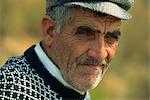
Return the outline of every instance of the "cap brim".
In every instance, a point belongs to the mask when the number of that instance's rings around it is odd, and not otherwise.
[[[91,10],[103,13],[114,16],[118,18],[126,20],[127,19],[131,19],[132,17],[127,11],[120,7],[118,5],[111,2],[102,2],[90,3],[76,2],[68,2],[70,3],[66,3],[63,5],[70,7],[74,5],[76,5],[86,8],[91,9]]]

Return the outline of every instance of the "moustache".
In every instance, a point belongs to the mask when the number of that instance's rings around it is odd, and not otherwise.
[[[105,59],[100,61],[93,57],[82,56],[80,57],[79,57],[77,61],[77,65],[83,64],[87,65],[91,65],[102,66],[104,68],[108,66],[110,61],[108,60],[110,59],[106,58]]]

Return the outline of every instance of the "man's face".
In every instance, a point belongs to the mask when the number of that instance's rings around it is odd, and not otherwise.
[[[75,8],[71,8],[71,17],[69,21],[65,23],[65,24],[62,29],[62,33],[55,33],[58,34],[53,37],[52,42],[50,48],[47,53],[58,67],[59,67],[63,77],[67,82],[75,88],[81,91],[85,91],[92,88],[96,87],[108,67],[108,65],[110,62],[115,53],[116,49],[118,45],[118,41],[120,34],[120,27],[121,21],[112,17],[109,16],[101,17],[96,16],[95,14],[89,11],[84,11],[80,9]]]

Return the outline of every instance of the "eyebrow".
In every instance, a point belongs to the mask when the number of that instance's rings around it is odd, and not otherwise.
[[[84,30],[93,31],[95,33],[101,33],[101,31],[97,29],[93,28],[95,27],[84,25],[80,26],[76,29],[76,33],[78,31]]]
[[[76,28],[76,32],[74,33],[85,30],[88,31],[92,31],[94,33],[101,33],[101,30],[99,30],[91,26],[87,25],[84,25],[80,26]],[[115,30],[112,32],[109,31],[103,34],[108,34],[108,33],[112,34],[113,33],[118,36],[122,35],[120,34],[122,33],[118,30]]]
[[[117,30],[114,31],[109,33],[113,33],[119,36],[121,35],[121,32]]]

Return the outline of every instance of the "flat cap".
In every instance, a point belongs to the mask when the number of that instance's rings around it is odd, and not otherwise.
[[[131,7],[134,2],[134,0],[46,0],[46,9],[48,9],[52,7],[60,6],[62,5],[67,7],[76,6],[74,5],[79,6],[80,6],[84,8],[85,8],[95,11],[103,13],[114,16],[121,19],[130,19],[131,17],[131,16],[128,12],[128,11]]]

